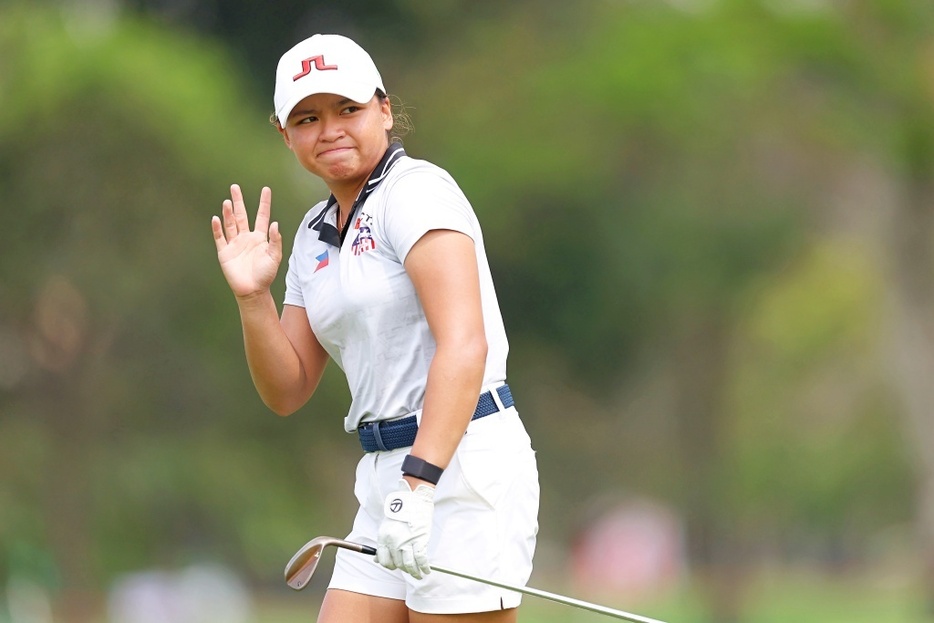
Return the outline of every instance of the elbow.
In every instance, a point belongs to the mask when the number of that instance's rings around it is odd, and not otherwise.
[[[297,411],[300,406],[293,404],[289,401],[263,396],[263,403],[274,413],[280,417],[288,417]]]
[[[479,334],[458,336],[458,338],[438,341],[435,356],[436,360],[445,362],[444,366],[451,371],[458,370],[457,375],[478,373],[482,375],[485,366],[488,350],[488,345],[484,334],[480,332]]]
[[[482,346],[478,354],[478,360],[481,366],[485,369],[488,354],[489,352],[489,347],[484,335],[482,339]]]
[[[470,363],[473,367],[477,367],[482,371],[485,367],[489,348],[484,334],[480,334],[465,343],[458,349],[461,357],[463,357],[465,361]]]
[[[302,379],[297,379],[284,383],[280,382],[276,383],[271,382],[261,383],[254,376],[254,383],[261,399],[267,408],[280,417],[286,417],[296,412],[307,403],[314,391],[317,384],[308,384]]]

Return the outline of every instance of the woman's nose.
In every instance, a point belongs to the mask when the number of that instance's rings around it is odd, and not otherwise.
[[[343,125],[338,118],[329,119],[325,118],[321,120],[322,127],[321,132],[321,139],[330,141],[339,139],[344,136]]]

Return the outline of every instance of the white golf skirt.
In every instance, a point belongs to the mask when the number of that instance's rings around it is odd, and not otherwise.
[[[464,437],[436,489],[432,532],[429,545],[429,563],[513,585],[525,585],[531,573],[538,526],[539,490],[537,464],[529,437],[514,407],[471,422]],[[518,607],[522,594],[434,571],[419,581],[401,570],[388,570],[377,563],[373,557],[338,549],[330,588],[402,600],[414,611],[433,614],[451,614],[481,612]],[[385,497],[399,486],[402,459],[409,453],[409,447],[390,451],[367,453],[359,461],[356,472],[355,494],[360,505],[348,540],[375,546]]]

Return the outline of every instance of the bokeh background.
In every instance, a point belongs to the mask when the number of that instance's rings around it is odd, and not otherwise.
[[[350,488],[359,444],[340,427],[349,400],[343,378],[333,366],[312,402],[291,418],[277,418],[256,397],[244,362],[236,308],[216,263],[209,221],[235,181],[254,203],[263,184],[273,188],[273,214],[287,233],[327,190],[300,169],[268,123],[277,56],[314,32],[340,32],[356,39],[375,56],[388,88],[407,106],[415,127],[405,149],[452,172],[480,215],[511,344],[509,382],[538,452],[543,490],[539,555],[532,585],[675,622],[917,622],[934,620],[934,101],[934,4],[928,0],[519,0],[250,1],[246,0],[5,0],[0,5],[0,616],[3,623],[286,622],[314,620],[329,564],[303,594],[285,589],[280,573],[292,553],[313,535],[345,535],[355,507]],[[530,623],[605,619],[528,597],[520,620]]]

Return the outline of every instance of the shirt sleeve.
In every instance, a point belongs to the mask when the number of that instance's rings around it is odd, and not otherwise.
[[[317,231],[309,228],[310,223],[321,216],[322,211],[326,208],[327,202],[321,201],[306,213],[294,236],[292,250],[288,262],[288,268],[285,279],[286,288],[283,300],[285,304],[306,308],[301,276],[304,271],[308,271],[307,261],[302,260],[303,254],[310,243],[309,236],[317,236]]]
[[[413,171],[405,174],[395,181],[388,194],[383,219],[383,234],[400,262],[404,262],[410,250],[423,235],[432,230],[451,230],[461,232],[476,240],[478,235],[475,216],[471,206],[461,190],[449,175],[431,171]]]
[[[288,261],[288,268],[285,279],[286,288],[284,298],[284,304],[305,308],[305,304],[295,260],[294,250]]]

